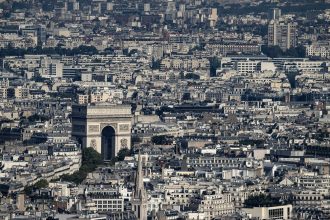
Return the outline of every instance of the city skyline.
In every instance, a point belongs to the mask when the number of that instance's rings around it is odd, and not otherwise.
[[[0,219],[73,220],[255,220],[281,219],[285,220],[330,219],[330,0],[121,0],[0,0]]]

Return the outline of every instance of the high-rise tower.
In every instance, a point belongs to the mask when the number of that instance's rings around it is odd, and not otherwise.
[[[272,20],[278,20],[280,19],[282,15],[281,10],[280,8],[272,8],[269,13],[269,19]]]
[[[297,23],[278,21],[280,20],[271,20],[268,26],[268,46],[278,46],[284,51],[285,51],[290,48],[296,46],[297,30],[296,31]]]
[[[131,202],[132,204],[132,209],[139,220],[146,220],[147,218],[147,195],[144,187],[143,180],[142,163],[142,159],[140,154],[139,152],[138,160],[138,164],[135,179],[135,185]]]

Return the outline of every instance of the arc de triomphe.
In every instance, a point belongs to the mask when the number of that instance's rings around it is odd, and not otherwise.
[[[82,105],[74,104],[72,107],[72,136],[76,138],[83,148],[86,147],[92,147],[103,155],[104,160],[109,160],[115,157],[120,149],[125,148],[131,149],[131,131],[132,121],[131,106],[127,105],[99,104],[94,104]]]

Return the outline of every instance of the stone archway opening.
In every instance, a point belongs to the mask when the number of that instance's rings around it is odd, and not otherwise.
[[[116,133],[113,127],[109,126],[107,126],[103,128],[101,135],[101,154],[103,158],[103,160],[108,161],[115,157],[115,147],[116,149],[115,143],[116,137]]]

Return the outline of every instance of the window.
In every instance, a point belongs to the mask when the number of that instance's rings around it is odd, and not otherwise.
[[[280,209],[273,209],[269,210],[269,217],[270,219],[274,219],[283,218],[283,208],[278,208]]]

